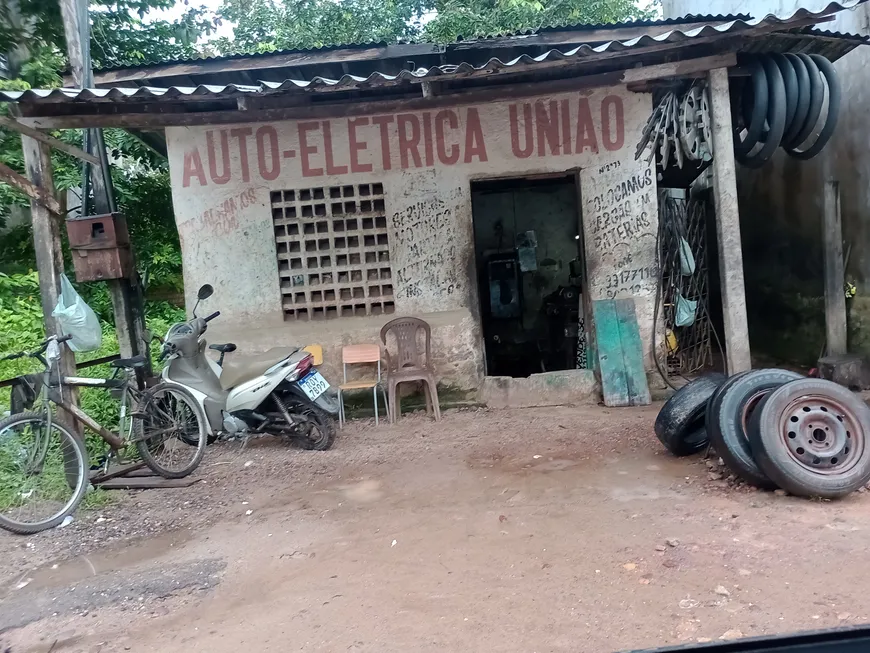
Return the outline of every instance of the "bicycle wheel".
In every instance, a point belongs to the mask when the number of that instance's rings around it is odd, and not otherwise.
[[[205,416],[193,395],[185,389],[172,384],[161,383],[145,392],[142,397],[134,421],[134,430],[137,449],[145,463],[156,473],[166,478],[182,478],[193,472],[202,460],[207,442]]]
[[[87,453],[83,441],[60,424],[53,421],[49,429],[44,415],[35,413],[18,413],[0,421],[0,527],[18,534],[32,534],[57,526],[68,515],[74,512],[88,489],[88,474]]]

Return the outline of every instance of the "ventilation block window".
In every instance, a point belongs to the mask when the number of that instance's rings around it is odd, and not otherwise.
[[[285,320],[315,320],[394,313],[393,289],[389,264],[389,247],[383,185],[379,183],[272,191],[271,203],[277,254],[277,266]]]

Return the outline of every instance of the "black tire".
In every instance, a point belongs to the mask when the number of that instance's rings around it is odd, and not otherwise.
[[[870,409],[852,392],[832,382],[818,379],[802,379],[785,384],[762,399],[750,419],[748,432],[755,460],[766,475],[781,488],[794,495],[833,498],[844,496],[866,485],[870,479]]]
[[[838,76],[832,64],[824,56],[814,54],[809,56],[827,80],[829,96],[828,109],[824,125],[815,141],[806,150],[800,151],[793,149],[787,150],[788,154],[801,160],[811,159],[819,153],[831,138],[837,125],[841,100],[841,91]]]
[[[805,64],[801,58],[795,54],[788,53],[784,55],[791,64],[796,75],[797,87],[797,102],[796,109],[791,122],[783,136],[782,146],[785,148],[789,147],[795,137],[801,130],[805,122],[810,106],[810,82],[809,73]]]
[[[144,393],[136,411],[138,415],[134,421],[134,434],[138,452],[148,467],[161,476],[173,479],[186,477],[196,469],[203,458],[208,441],[205,415],[194,396],[186,389],[177,385],[168,383],[160,383]],[[166,442],[175,438],[189,449],[182,454],[187,458],[180,467],[171,467],[158,458],[158,451],[167,449]],[[167,424],[160,425],[160,421],[171,417],[166,410],[166,397],[172,397],[179,412],[178,415],[187,421],[186,425],[174,429],[166,435]],[[160,434],[149,437],[149,432],[156,432]]]
[[[812,132],[820,116],[824,101],[825,91],[820,72],[818,67],[812,58],[808,55],[801,53],[796,56],[803,62],[808,74],[809,87],[805,90],[809,100],[809,104],[803,124],[792,140],[783,143],[785,149],[790,155],[792,149],[796,148],[803,144]]]
[[[687,456],[702,450],[708,445],[708,439],[704,429],[707,404],[716,390],[725,380],[725,375],[716,373],[699,377],[678,390],[664,405],[656,418],[654,428],[657,437],[672,455]]]
[[[787,112],[787,101],[785,84],[781,70],[773,59],[768,56],[763,56],[762,61],[768,84],[768,101],[767,124],[770,128],[764,132],[760,140],[763,144],[760,150],[750,157],[747,153],[736,158],[743,165],[750,168],[759,168],[771,158],[776,150],[780,146],[785,129]]]
[[[61,449],[60,454],[63,458],[64,478],[60,483],[66,483],[71,491],[70,498],[63,503],[56,513],[45,519],[27,522],[15,519],[0,513],[0,527],[11,532],[19,534],[32,534],[53,528],[60,524],[67,515],[73,514],[87,492],[89,485],[89,471],[87,451],[83,441],[76,435],[61,424],[52,419],[52,427],[61,437]],[[14,427],[29,423],[38,424],[45,424],[44,415],[31,412],[25,412],[12,415],[0,421],[0,439],[4,439],[4,432],[9,434]],[[4,489],[9,490],[8,485],[14,477],[10,475],[10,470],[3,469],[5,456],[0,454],[0,472],[7,472],[4,481],[7,485]],[[0,451],[4,443],[0,440]],[[42,475],[44,467],[37,473]]]
[[[732,472],[752,485],[765,489],[776,489],[776,485],[768,478],[755,461],[747,434],[747,425],[752,413],[762,398],[773,390],[787,383],[804,378],[802,375],[787,370],[771,369],[761,369],[730,377],[715,393],[708,405],[706,419],[707,433],[713,446]]]
[[[745,157],[755,146],[763,132],[768,113],[768,82],[766,72],[760,60],[756,58],[751,63],[752,72],[751,81],[751,91],[744,87],[744,93],[751,92],[752,103],[743,114],[747,134],[742,141],[739,132],[734,133],[735,156],[739,158]]]
[[[290,396],[283,400],[288,412],[292,415],[303,417],[311,422],[308,435],[304,434],[294,438],[305,450],[324,451],[331,448],[335,439],[335,423],[332,417],[325,411],[308,401]],[[317,435],[311,433],[311,428],[317,428]]]

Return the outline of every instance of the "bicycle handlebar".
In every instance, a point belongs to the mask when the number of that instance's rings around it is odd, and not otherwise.
[[[16,359],[28,357],[36,357],[44,353],[51,341],[55,341],[58,343],[62,343],[72,339],[72,335],[65,335],[63,336],[51,336],[45,339],[38,348],[32,351],[24,351],[2,357],[0,361],[14,360]]]
[[[215,311],[215,312],[208,316],[204,318],[204,322],[208,322],[214,319],[220,315],[220,311]]]

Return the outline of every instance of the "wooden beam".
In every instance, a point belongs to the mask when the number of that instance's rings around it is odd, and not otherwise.
[[[727,68],[720,68],[709,72],[713,152],[713,182],[722,297],[727,371],[731,375],[750,370],[751,364],[745,294],[733,139],[728,74]]]
[[[38,128],[85,127],[160,128],[171,126],[196,126],[206,124],[225,124],[303,119],[333,118],[430,109],[448,106],[459,106],[484,102],[515,99],[668,78],[701,74],[713,67],[727,67],[737,61],[733,52],[725,54],[655,65],[544,82],[530,82],[464,90],[452,93],[439,93],[430,97],[414,96],[410,98],[362,102],[352,99],[348,101],[297,107],[300,99],[309,99],[309,95],[291,95],[250,98],[245,111],[229,111],[166,113],[157,112],[33,117],[18,119]]]
[[[56,306],[60,293],[61,275],[64,269],[61,239],[61,216],[36,199],[31,199],[32,228],[41,299],[46,335],[62,335],[58,324],[52,313]],[[25,134],[21,139],[25,165],[29,181],[40,189],[42,193],[53,198],[54,194],[54,186],[49,146]],[[61,358],[59,362],[59,369],[61,376],[75,376],[76,370],[74,354],[67,346],[61,345]],[[78,388],[67,388],[64,395],[72,405],[78,406]],[[64,423],[80,432],[79,428],[71,417],[65,414]]]
[[[47,194],[44,189],[37,186],[5,164],[0,163],[0,181],[3,181],[25,193],[32,201],[36,202],[57,216],[61,213],[61,208],[57,199],[52,195]]]
[[[832,356],[847,354],[847,316],[844,289],[845,275],[843,253],[839,182],[830,179],[825,183],[824,192],[823,232],[824,256],[825,302],[825,317],[827,344],[827,355]]]
[[[95,156],[73,145],[69,144],[33,128],[27,126],[11,118],[0,116],[0,126],[5,127],[16,132],[30,136],[57,149],[65,152],[79,159],[86,161],[95,165],[100,165],[100,160]]]

